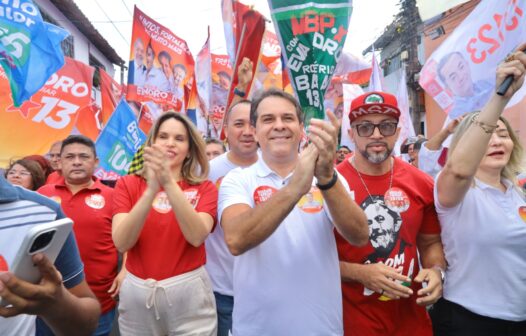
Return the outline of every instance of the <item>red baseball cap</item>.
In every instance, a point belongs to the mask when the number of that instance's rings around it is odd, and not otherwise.
[[[349,115],[349,119],[351,123],[359,117],[370,114],[383,114],[391,116],[397,119],[400,117],[400,109],[399,111],[397,100],[395,96],[384,92],[369,92],[359,96],[352,101]]]

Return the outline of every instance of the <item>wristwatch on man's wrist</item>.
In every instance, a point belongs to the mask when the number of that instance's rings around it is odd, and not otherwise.
[[[445,280],[445,271],[441,266],[437,265],[436,265],[431,268],[434,269],[435,269],[439,271],[442,283],[443,284]]]

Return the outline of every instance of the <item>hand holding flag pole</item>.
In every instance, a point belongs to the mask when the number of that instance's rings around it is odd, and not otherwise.
[[[504,95],[510,87],[513,82],[514,78],[513,75],[508,75],[503,82],[502,82],[497,91],[497,94],[501,96],[505,96]],[[524,48],[523,47],[522,52],[526,53],[526,48]]]

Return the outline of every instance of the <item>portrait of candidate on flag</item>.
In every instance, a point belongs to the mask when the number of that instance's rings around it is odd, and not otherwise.
[[[185,41],[135,7],[132,34],[132,38],[128,76],[127,99],[140,102],[152,102],[165,106],[178,112],[184,111],[187,103],[185,99],[185,86],[190,85],[195,66],[192,55]]]
[[[523,41],[526,33],[526,19],[523,11],[524,1],[498,1],[492,0],[478,5],[427,60],[422,70],[419,83],[424,89],[448,115],[448,120],[454,119],[467,113],[479,110],[486,104],[495,88],[495,69],[518,44]],[[508,107],[514,105],[524,97],[524,88],[509,102]]]

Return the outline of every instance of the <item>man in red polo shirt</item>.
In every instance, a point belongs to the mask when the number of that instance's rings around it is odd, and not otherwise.
[[[117,275],[118,254],[112,239],[112,223],[113,189],[109,188],[92,176],[98,163],[94,142],[83,135],[72,135],[64,140],[60,152],[60,159],[62,170],[62,178],[55,184],[46,185],[40,188],[38,192],[53,199],[61,204],[62,208],[66,215],[74,220],[74,230],[79,248],[81,258],[85,266],[86,279],[90,288],[96,295],[101,305],[102,311],[98,327],[94,335],[109,335],[114,318],[116,302],[112,299],[117,294],[124,275],[124,269]]]

